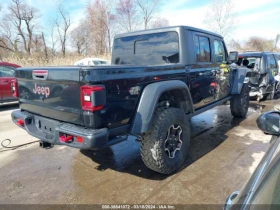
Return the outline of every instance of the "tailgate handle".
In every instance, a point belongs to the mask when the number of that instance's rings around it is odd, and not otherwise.
[[[33,79],[44,80],[46,80],[48,75],[48,70],[33,70],[32,75]]]

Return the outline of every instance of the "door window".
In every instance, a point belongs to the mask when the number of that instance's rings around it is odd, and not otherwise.
[[[196,56],[197,62],[210,62],[211,60],[210,47],[210,43],[209,38],[201,36],[197,36],[196,34],[195,39]]]
[[[221,63],[226,60],[225,54],[225,50],[223,44],[223,42],[222,41],[214,40],[214,54],[216,63]]]
[[[275,60],[273,56],[274,55],[269,55],[267,56],[268,64],[268,69],[272,69],[277,68],[277,65]]]
[[[274,54],[274,57],[278,65],[278,72],[280,68],[280,55],[278,54]]]
[[[14,75],[14,68],[10,67],[2,66],[0,66],[0,77],[13,77]]]
[[[280,54],[274,54],[275,59],[278,61],[280,60]]]

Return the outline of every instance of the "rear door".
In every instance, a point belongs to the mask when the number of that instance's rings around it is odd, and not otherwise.
[[[0,92],[2,100],[4,101],[17,100],[15,97],[14,98],[12,92],[11,87],[11,83],[14,78],[14,72],[15,68],[7,66],[0,66],[0,84],[1,88]]]
[[[217,91],[217,99],[222,99],[229,95],[230,86],[229,77],[229,73],[230,73],[229,69],[229,65],[227,64],[228,56],[225,45],[222,39],[218,37],[214,37],[213,42],[213,59],[214,61],[216,78],[218,82]]]
[[[278,74],[278,70],[276,61],[273,55],[274,54],[267,54],[267,66],[269,77],[269,84],[271,84],[272,83],[274,79],[273,80],[274,76],[276,76]]]
[[[197,32],[191,32],[191,37],[193,38],[194,48],[194,62],[195,64],[190,67],[190,90],[195,109],[197,109],[215,101],[217,83],[214,71],[215,71],[214,66],[212,62],[211,47],[211,36],[209,35]]]
[[[274,57],[277,63],[277,74],[279,74],[280,64],[280,54],[274,54]]]

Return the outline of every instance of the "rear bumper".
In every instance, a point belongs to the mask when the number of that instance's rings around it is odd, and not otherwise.
[[[75,125],[66,123],[32,114],[25,111],[17,110],[12,112],[11,116],[14,123],[20,127],[24,129],[31,135],[43,141],[49,142],[54,145],[65,145],[81,149],[103,149],[127,139],[127,136],[118,136],[114,138],[109,139],[109,132],[107,128],[97,129],[91,129],[80,126]],[[74,137],[68,142],[62,142],[59,138],[63,135],[70,135]],[[82,137],[83,141],[77,141],[77,137]],[[17,123],[19,119],[23,121],[21,124]]]

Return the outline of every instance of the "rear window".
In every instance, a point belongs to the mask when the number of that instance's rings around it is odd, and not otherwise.
[[[0,66],[0,77],[13,77],[14,75],[15,70],[16,68],[9,66]]]
[[[163,32],[161,33],[148,34],[142,35],[134,36],[119,38],[114,41],[113,56],[112,62],[115,64],[147,65],[159,65],[169,63],[179,63],[179,40],[177,32]]]

